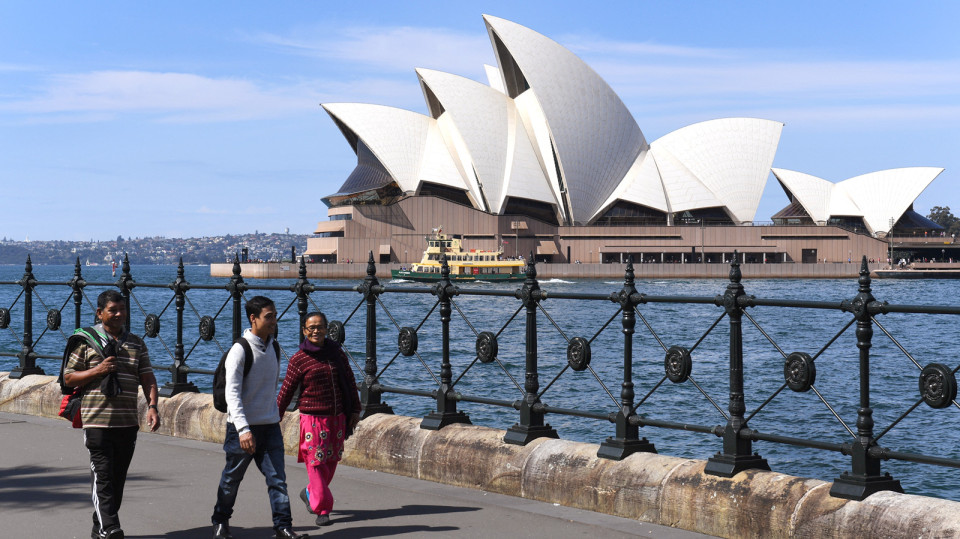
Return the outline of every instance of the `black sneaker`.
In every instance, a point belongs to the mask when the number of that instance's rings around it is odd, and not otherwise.
[[[103,531],[102,533],[97,530],[92,531],[91,536],[92,539],[124,539],[124,532],[118,525],[109,529]]]
[[[308,496],[307,489],[305,488],[301,490],[299,495],[301,499],[305,505],[307,510],[310,514],[315,514],[311,507]]]
[[[321,514],[316,517],[315,524],[318,526],[328,526],[332,524],[329,514]]]
[[[228,523],[224,522],[222,523],[218,523],[213,525],[213,539],[233,539],[232,535],[229,528]]]
[[[308,539],[310,535],[306,534],[298,534],[290,528],[282,528],[275,531],[274,539]]]

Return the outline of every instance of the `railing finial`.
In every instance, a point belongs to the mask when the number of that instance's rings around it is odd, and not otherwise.
[[[376,266],[374,257],[372,249],[370,250],[368,256],[368,262],[367,266],[366,273],[368,277],[372,277],[376,275]]]

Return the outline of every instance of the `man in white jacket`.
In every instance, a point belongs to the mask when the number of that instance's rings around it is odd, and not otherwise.
[[[226,460],[217,492],[217,500],[212,517],[214,539],[232,539],[228,524],[243,476],[251,461],[255,462],[266,480],[273,519],[274,537],[280,539],[300,539],[309,537],[292,531],[292,517],[285,476],[283,439],[279,423],[280,417],[276,402],[277,392],[276,383],[279,377],[279,356],[273,342],[277,326],[277,313],[273,301],[263,296],[255,296],[246,303],[245,308],[251,327],[244,332],[243,338],[249,342],[252,353],[252,367],[244,377],[245,352],[238,342],[231,348],[226,359],[226,382],[225,395],[228,409],[224,448]]]

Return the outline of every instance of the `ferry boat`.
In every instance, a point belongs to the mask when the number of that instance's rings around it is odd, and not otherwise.
[[[475,249],[466,250],[462,249],[462,237],[458,235],[442,234],[442,228],[434,229],[434,234],[426,237],[427,247],[420,262],[412,265],[410,269],[391,270],[393,279],[402,279],[420,282],[438,282],[441,278],[441,256],[445,255],[450,270],[449,279],[454,282],[492,281],[497,282],[520,281],[525,279],[526,262],[522,260],[504,259],[502,246],[496,251],[479,250]]]

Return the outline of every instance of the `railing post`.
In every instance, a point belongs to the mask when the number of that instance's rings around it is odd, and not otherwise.
[[[852,471],[842,473],[840,478],[836,479],[830,491],[831,496],[861,501],[875,492],[885,490],[903,492],[900,482],[892,478],[889,473],[881,474],[880,467],[881,459],[871,455],[871,451],[876,445],[873,435],[874,425],[870,403],[870,351],[873,333],[870,306],[874,302],[866,257],[862,258],[858,282],[859,286],[858,295],[851,301],[843,301],[843,308],[853,313],[857,321],[856,335],[859,352],[860,390],[860,404],[857,421],[857,440],[851,444],[844,444],[843,453],[852,456]]]
[[[556,430],[545,424],[543,406],[538,397],[539,384],[538,373],[537,324],[537,308],[543,295],[536,279],[536,264],[532,251],[528,260],[525,283],[523,287],[517,290],[516,297],[521,300],[526,309],[526,319],[525,352],[526,350],[524,396],[519,405],[520,421],[508,429],[504,437],[504,442],[519,445],[525,445],[534,439],[542,437],[559,438]]]
[[[33,349],[33,312],[32,292],[37,283],[32,272],[32,261],[28,254],[25,266],[25,272],[19,283],[24,289],[24,319],[23,338],[21,351],[18,355],[19,365],[9,373],[9,379],[19,379],[25,376],[36,374],[45,375],[43,370],[35,365],[37,356]]]
[[[176,336],[176,342],[174,350],[174,361],[171,367],[171,380],[162,387],[159,392],[160,396],[169,397],[184,392],[199,392],[198,388],[187,379],[187,367],[184,356],[183,333],[183,316],[185,304],[185,292],[190,289],[190,284],[186,281],[184,267],[181,256],[178,266],[176,281],[168,286],[175,292],[175,304],[177,317]]]
[[[128,256],[125,252],[123,262],[121,267],[122,271],[120,279],[116,283],[124,300],[126,311],[126,317],[124,326],[125,331],[129,332],[131,325],[131,300],[130,302],[131,290],[136,285],[130,271],[130,265]]]
[[[429,414],[422,420],[420,428],[431,430],[438,430],[447,425],[456,423],[471,424],[469,417],[463,412],[457,410],[456,398],[452,380],[452,370],[450,360],[450,323],[452,311],[451,298],[459,292],[449,279],[450,270],[445,254],[441,254],[441,279],[431,291],[440,301],[440,313],[442,325],[442,363],[440,373],[440,386],[436,393],[437,407],[436,411]]]
[[[298,311],[298,321],[299,319],[298,333],[299,337],[298,342],[302,342],[304,339],[303,331],[299,329],[305,325],[305,318],[308,311],[309,303],[308,299],[311,292],[315,290],[314,286],[310,284],[306,277],[307,272],[304,258],[300,258],[298,279],[291,289],[297,295]]]
[[[306,322],[305,318],[308,311],[309,304],[308,299],[310,293],[314,291],[314,287],[308,281],[306,277],[307,272],[304,258],[301,258],[299,263],[298,280],[291,286],[291,290],[297,295],[298,313],[299,326],[298,327],[298,342],[302,343],[305,338],[302,329]],[[302,386],[298,386],[295,391],[286,411],[292,411],[297,409],[302,390]],[[294,255],[293,260],[296,259]]]
[[[739,299],[745,295],[741,280],[742,276],[737,251],[734,251],[730,272],[730,281],[722,300],[729,322],[730,331],[729,340],[730,355],[729,362],[729,418],[723,433],[723,451],[708,460],[704,473],[725,477],[731,477],[744,470],[750,469],[771,470],[765,459],[752,452],[752,441],[740,434],[748,428],[744,415],[746,411],[743,382],[742,311]]]
[[[246,288],[241,273],[241,268],[238,255],[236,253],[232,269],[232,276],[229,283],[225,287],[232,297],[231,339],[231,344],[241,337],[243,330],[243,324],[244,318],[243,314],[244,307],[242,303],[242,299],[243,293]]]
[[[364,370],[364,378],[360,388],[360,392],[362,408],[361,419],[365,418],[377,413],[393,413],[392,407],[381,401],[382,389],[377,379],[377,345],[376,306],[378,295],[384,291],[376,276],[376,267],[372,251],[369,251],[367,270],[367,275],[364,280],[356,289],[364,296],[366,303],[366,356]]]
[[[82,309],[83,289],[86,283],[82,277],[82,273],[79,255],[76,260],[74,271],[74,277],[68,282],[73,290],[74,308],[74,329],[82,327]]]
[[[597,453],[598,457],[614,460],[621,460],[636,452],[645,452],[656,453],[655,446],[645,438],[639,440],[639,426],[632,424],[630,420],[633,415],[633,408],[635,393],[632,378],[633,344],[636,321],[635,306],[641,302],[641,297],[635,287],[635,279],[632,255],[628,255],[623,289],[618,293],[611,294],[611,301],[621,304],[622,314],[622,330],[624,337],[623,378],[620,409],[615,418],[616,436],[607,438],[601,445]]]

